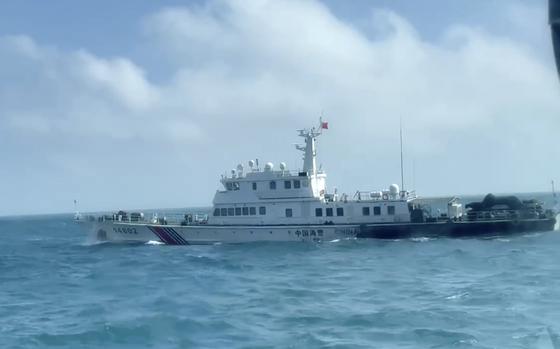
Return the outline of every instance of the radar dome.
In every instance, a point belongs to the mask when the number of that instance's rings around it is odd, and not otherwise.
[[[287,167],[285,162],[281,162],[279,165],[280,170],[285,171]]]
[[[273,170],[274,166],[272,162],[267,162],[269,163],[266,163],[265,167],[265,171],[269,172]]]
[[[389,190],[392,195],[398,195],[399,191],[399,186],[396,184],[392,184],[389,186]]]
[[[249,160],[248,163],[249,167],[252,168],[255,166],[255,161],[253,160]]]
[[[242,164],[238,164],[237,166],[237,170],[240,172],[243,172],[244,166]]]

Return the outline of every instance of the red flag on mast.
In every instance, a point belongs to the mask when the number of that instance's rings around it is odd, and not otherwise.
[[[321,128],[324,129],[328,129],[328,122],[321,122]]]

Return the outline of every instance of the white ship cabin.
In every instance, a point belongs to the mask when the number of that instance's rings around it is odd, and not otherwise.
[[[303,169],[298,172],[289,171],[284,163],[280,163],[278,171],[272,163],[267,163],[261,171],[256,161],[249,161],[247,172],[241,164],[228,175],[223,175],[221,181],[223,189],[216,192],[213,202],[213,209],[207,224],[230,225],[285,225],[318,224],[350,224],[410,222],[409,203],[415,198],[409,192],[399,191],[398,186],[393,184],[388,190],[369,192],[357,192],[351,199],[345,194],[327,193],[326,184],[326,174],[316,168],[316,140],[326,126],[322,121],[320,127],[311,129],[299,130],[299,135],[305,139],[305,145],[296,145],[297,149],[303,151]]]

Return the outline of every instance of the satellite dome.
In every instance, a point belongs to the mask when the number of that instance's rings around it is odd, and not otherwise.
[[[399,191],[399,186],[396,184],[392,184],[389,186],[389,190],[392,195],[398,195]]]
[[[274,166],[272,162],[267,162],[269,163],[266,163],[265,167],[265,171],[269,172],[273,170]]]
[[[281,162],[279,165],[280,170],[285,171],[287,167],[285,162]]]

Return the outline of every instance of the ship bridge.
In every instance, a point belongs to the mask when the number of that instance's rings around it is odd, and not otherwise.
[[[273,163],[267,162],[261,171],[257,161],[251,160],[247,163],[249,168],[246,172],[245,168],[241,163],[227,175],[223,175],[221,181],[224,189],[218,190],[214,198],[214,205],[242,203],[250,203],[274,200],[325,200],[326,186],[326,173],[317,169],[316,162],[316,140],[329,125],[321,120],[319,127],[298,130],[300,137],[304,138],[304,145],[296,145],[297,149],[303,152],[303,165],[302,170],[296,172],[288,170],[285,163],[279,163],[279,169],[275,170]]]

